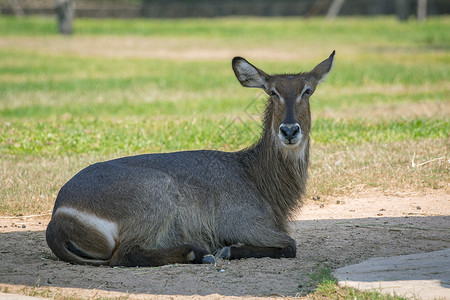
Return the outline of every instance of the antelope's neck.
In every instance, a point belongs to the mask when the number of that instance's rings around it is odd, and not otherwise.
[[[275,141],[270,138],[265,138],[263,134],[262,139],[252,147],[241,152],[242,161],[248,177],[252,180],[255,186],[270,204],[277,217],[280,228],[284,228],[287,221],[296,207],[301,204],[302,197],[305,191],[306,185],[309,154],[309,138],[304,141],[299,147],[304,147],[301,149],[297,149],[295,154],[288,155],[275,145]]]

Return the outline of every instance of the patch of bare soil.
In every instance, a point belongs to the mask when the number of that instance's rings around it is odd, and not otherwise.
[[[292,236],[297,240],[298,250],[296,259],[247,259],[229,262],[221,260],[215,265],[172,265],[155,268],[116,268],[73,265],[55,259],[45,242],[45,229],[50,217],[0,217],[0,292],[4,291],[58,298],[68,297],[85,298],[114,297],[170,299],[191,299],[195,298],[220,299],[246,296],[250,298],[259,297],[300,296],[312,291],[316,287],[310,275],[321,267],[336,268],[360,262],[372,257],[389,256],[435,251],[450,247],[450,196],[445,190],[431,191],[425,195],[409,194],[393,196],[375,192],[350,198],[345,197],[321,199],[317,201],[310,200],[290,223]]]

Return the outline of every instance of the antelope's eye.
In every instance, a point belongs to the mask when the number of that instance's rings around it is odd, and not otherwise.
[[[312,94],[312,90],[308,88],[308,89],[305,90],[304,95],[311,95]]]
[[[270,92],[269,90],[269,95],[272,96],[277,96],[277,95],[272,89]]]

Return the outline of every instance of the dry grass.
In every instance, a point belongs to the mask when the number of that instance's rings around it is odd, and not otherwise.
[[[443,189],[449,193],[450,163],[449,140],[426,140],[416,141],[407,141],[384,144],[365,144],[349,147],[312,145],[312,162],[310,166],[310,171],[308,197],[319,195],[357,195],[367,190],[377,189],[380,193],[390,194],[415,193],[424,194],[433,189]],[[415,168],[412,163],[413,156],[415,156]],[[418,167],[419,162],[429,162]]]
[[[429,102],[407,103],[402,103],[378,105],[373,106],[370,110],[362,110],[359,108],[350,107],[344,111],[328,110],[324,110],[317,114],[317,117],[329,118],[350,119],[357,118],[371,120],[388,120],[403,119],[426,118],[437,118],[442,119],[450,115],[450,102],[446,102]]]
[[[0,197],[0,215],[15,215],[48,214],[52,209],[57,193],[62,185],[80,170],[90,164],[100,159],[100,157],[96,157],[83,155],[68,157],[54,157],[50,158],[36,157],[24,157],[2,156],[0,160],[0,182],[2,183]]]
[[[375,189],[382,193],[388,194],[419,193],[424,195],[432,189],[443,189],[449,193],[450,164],[449,141],[441,140],[422,140],[418,142],[405,141],[388,144],[373,144],[367,143],[351,147],[312,144],[312,153],[307,199],[319,195],[324,196],[357,195],[366,191]],[[80,170],[92,163],[112,158],[96,155],[74,155],[58,157],[28,157],[24,158],[2,157],[0,167],[0,181],[2,185],[0,199],[2,215],[14,215],[43,214],[47,213],[52,209],[58,190],[63,184]],[[412,165],[413,154],[416,166]],[[419,163],[430,162],[418,167]]]

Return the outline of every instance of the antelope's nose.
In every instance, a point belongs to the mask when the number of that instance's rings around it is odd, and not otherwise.
[[[299,124],[282,124],[279,128],[279,132],[282,137],[290,143],[296,143],[292,140],[296,140],[300,132],[300,128]]]

